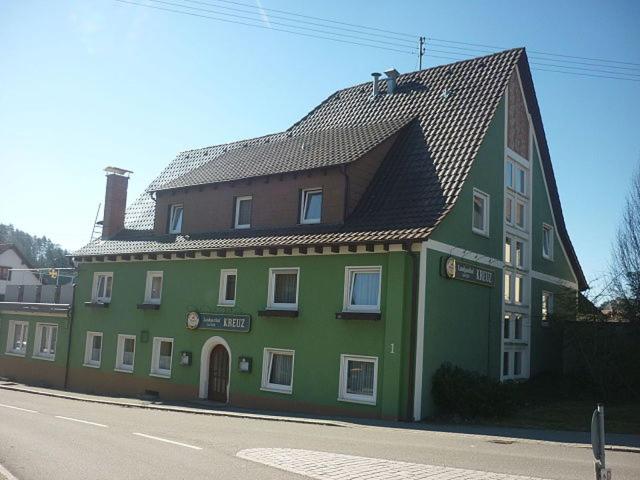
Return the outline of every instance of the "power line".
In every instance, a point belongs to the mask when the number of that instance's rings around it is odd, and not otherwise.
[[[227,17],[237,18],[254,22],[267,26],[276,25],[284,27],[304,30],[323,34],[355,39],[368,42],[377,43],[403,48],[415,48],[415,45],[408,45],[382,40],[364,38],[358,35],[354,35],[345,33],[332,32],[320,29],[299,26],[270,20],[256,19],[245,16],[232,13],[226,13],[217,9],[212,9],[192,6],[165,0],[146,0],[149,2],[181,8],[220,15]],[[260,15],[260,12],[244,12],[253,15]],[[201,4],[206,2],[195,2],[192,0],[181,0],[189,2]]]
[[[412,55],[415,55],[415,52],[382,46],[378,45],[352,41],[318,35],[303,33],[279,28],[269,27],[265,25],[243,22],[190,12],[163,7],[140,3],[129,0],[114,0],[121,3],[133,5],[168,12],[217,21],[241,25],[286,33],[313,38],[333,41],[341,43],[349,44],[374,48]]]

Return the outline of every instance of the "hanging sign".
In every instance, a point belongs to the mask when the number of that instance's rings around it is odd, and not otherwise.
[[[222,314],[208,313],[200,313],[196,311],[187,313],[186,324],[187,328],[192,330],[199,329],[221,330],[241,332],[249,332],[251,325],[251,315]]]
[[[457,259],[453,257],[447,257],[445,264],[445,273],[448,278],[457,279],[487,286],[493,286],[495,274],[493,270],[481,268],[477,266]]]

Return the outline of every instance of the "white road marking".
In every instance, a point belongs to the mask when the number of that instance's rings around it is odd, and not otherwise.
[[[164,442],[189,448],[196,450],[202,450],[202,448],[200,447],[195,446],[175,441],[162,438],[141,433],[134,432],[133,435],[139,436],[155,440]]]
[[[3,407],[17,410],[32,413],[39,413],[38,411],[32,410],[14,406],[4,404],[0,404],[0,407]]]
[[[106,428],[109,426],[102,424],[85,420],[62,416],[55,416],[55,418],[57,418],[72,421],[95,426]]]

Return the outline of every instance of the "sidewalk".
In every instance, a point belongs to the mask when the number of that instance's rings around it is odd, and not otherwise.
[[[125,397],[116,397],[86,394],[49,388],[30,386],[0,379],[0,389],[9,390],[66,399],[132,408],[149,409],[183,413],[251,419],[348,428],[388,428],[404,430],[436,432],[446,434],[481,437],[487,441],[497,443],[551,443],[580,448],[591,448],[589,432],[562,431],[470,425],[450,425],[442,424],[394,422],[371,419],[344,418],[338,419],[279,413],[236,408],[228,405],[209,401],[171,402]],[[614,434],[606,434],[607,450],[640,453],[640,435]]]

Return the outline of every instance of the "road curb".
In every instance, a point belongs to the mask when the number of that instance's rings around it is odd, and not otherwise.
[[[201,409],[190,407],[176,407],[160,405],[148,405],[131,402],[110,400],[97,398],[90,398],[67,394],[32,389],[19,386],[0,384],[0,389],[64,399],[116,406],[127,408],[134,408],[182,413],[188,413],[200,415],[219,416],[233,418],[241,418],[312,425],[323,426],[346,427],[351,427],[350,423],[329,420],[313,419],[294,417],[271,415],[226,411],[217,411]],[[15,480],[15,477],[11,478],[9,480]]]

